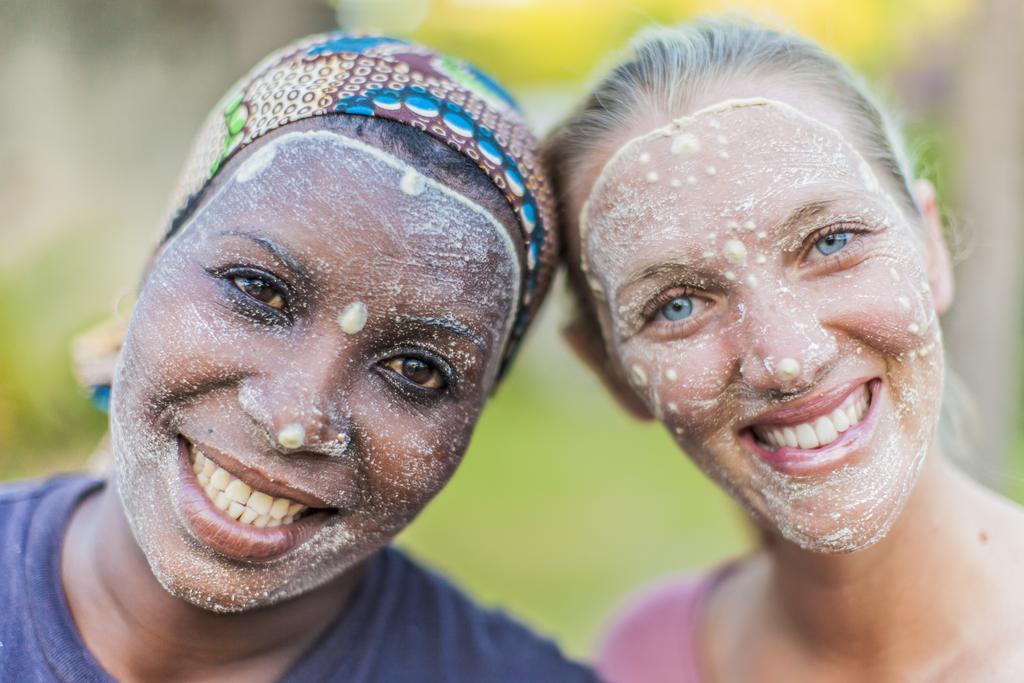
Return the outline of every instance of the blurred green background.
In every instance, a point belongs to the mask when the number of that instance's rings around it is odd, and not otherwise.
[[[969,136],[1002,123],[970,118],[996,105],[1016,111],[1021,72],[1018,52],[987,53],[999,39],[1007,4],[1017,6],[1015,32],[1021,34],[1019,3],[973,3],[963,0],[714,2],[653,0],[602,3],[577,0],[366,0],[355,2],[240,0],[145,2],[134,0],[66,2],[11,0],[0,5],[0,237],[0,480],[82,467],[104,430],[105,417],[91,407],[73,379],[68,348],[72,335],[112,315],[118,300],[130,294],[159,229],[166,200],[199,121],[227,87],[265,53],[301,35],[343,25],[407,34],[475,62],[508,86],[541,131],[560,118],[639,27],[727,10],[807,33],[852,62],[908,115],[911,146],[954,217],[970,211],[983,230],[979,244],[1006,248],[1008,233],[1020,255],[1021,214],[999,188],[1021,182],[1019,138],[1012,127],[991,148]],[[452,576],[482,601],[503,606],[555,637],[575,656],[591,654],[603,619],[630,590],[660,575],[703,567],[745,550],[752,537],[739,512],[697,472],[657,427],[628,420],[564,348],[557,331],[567,306],[559,287],[507,381],[485,413],[467,458],[453,481],[399,540],[419,556]],[[988,480],[1021,500],[1022,441],[1016,400],[1022,383],[1018,362],[1020,268],[997,283],[1013,306],[995,340],[1004,355],[995,359],[1003,395],[981,384],[980,404],[1006,406],[1002,421],[981,430],[1003,440],[986,450],[979,469]],[[952,332],[954,350],[991,342],[967,320]],[[978,101],[1000,91],[971,75],[1003,69],[1006,98]],[[971,191],[967,169],[998,165],[979,194]],[[985,278],[967,271],[965,297]],[[993,205],[1002,208],[1005,226],[988,217]],[[985,369],[973,363],[964,374],[969,383]]]

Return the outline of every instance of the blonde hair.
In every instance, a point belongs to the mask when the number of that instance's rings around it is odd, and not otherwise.
[[[758,77],[784,76],[786,82],[819,93],[842,112],[847,128],[865,159],[888,174],[896,188],[901,201],[917,215],[919,211],[909,187],[912,170],[905,142],[889,113],[877,103],[861,79],[842,63],[808,39],[754,24],[720,19],[702,19],[689,25],[648,29],[632,40],[631,54],[600,81],[579,108],[548,135],[544,154],[559,194],[585,192],[577,170],[584,159],[637,121],[640,116],[662,115],[666,122],[688,112],[696,98],[726,83]]]

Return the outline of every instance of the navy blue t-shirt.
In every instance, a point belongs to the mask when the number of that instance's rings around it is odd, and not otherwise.
[[[282,680],[289,681],[344,681],[348,683],[395,683],[430,682],[459,683],[592,682],[597,680],[587,669],[566,660],[554,646],[498,612],[482,610],[442,578],[423,569],[394,548],[385,548],[372,557],[348,608]],[[112,681],[87,649],[70,615],[60,576],[61,545],[72,512],[80,499],[104,485],[99,481],[76,475],[41,481],[0,486],[0,681]]]

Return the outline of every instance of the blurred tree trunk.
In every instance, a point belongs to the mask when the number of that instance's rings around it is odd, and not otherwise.
[[[954,129],[957,133],[959,203],[971,246],[967,258],[957,269],[957,301],[945,323],[953,365],[972,392],[978,411],[978,429],[972,457],[978,476],[994,485],[1005,483],[1006,463],[1019,424],[1020,364],[1021,333],[1024,328],[1024,167],[1024,13],[1022,0],[979,0],[972,25],[968,28],[954,111]]]

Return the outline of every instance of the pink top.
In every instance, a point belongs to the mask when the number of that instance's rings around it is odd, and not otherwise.
[[[727,565],[701,577],[676,578],[643,591],[640,595],[629,600],[625,607],[613,621],[598,656],[597,671],[609,683],[700,683],[705,680],[700,671],[697,641],[697,634],[700,615],[710,593],[730,572],[733,565]]]

